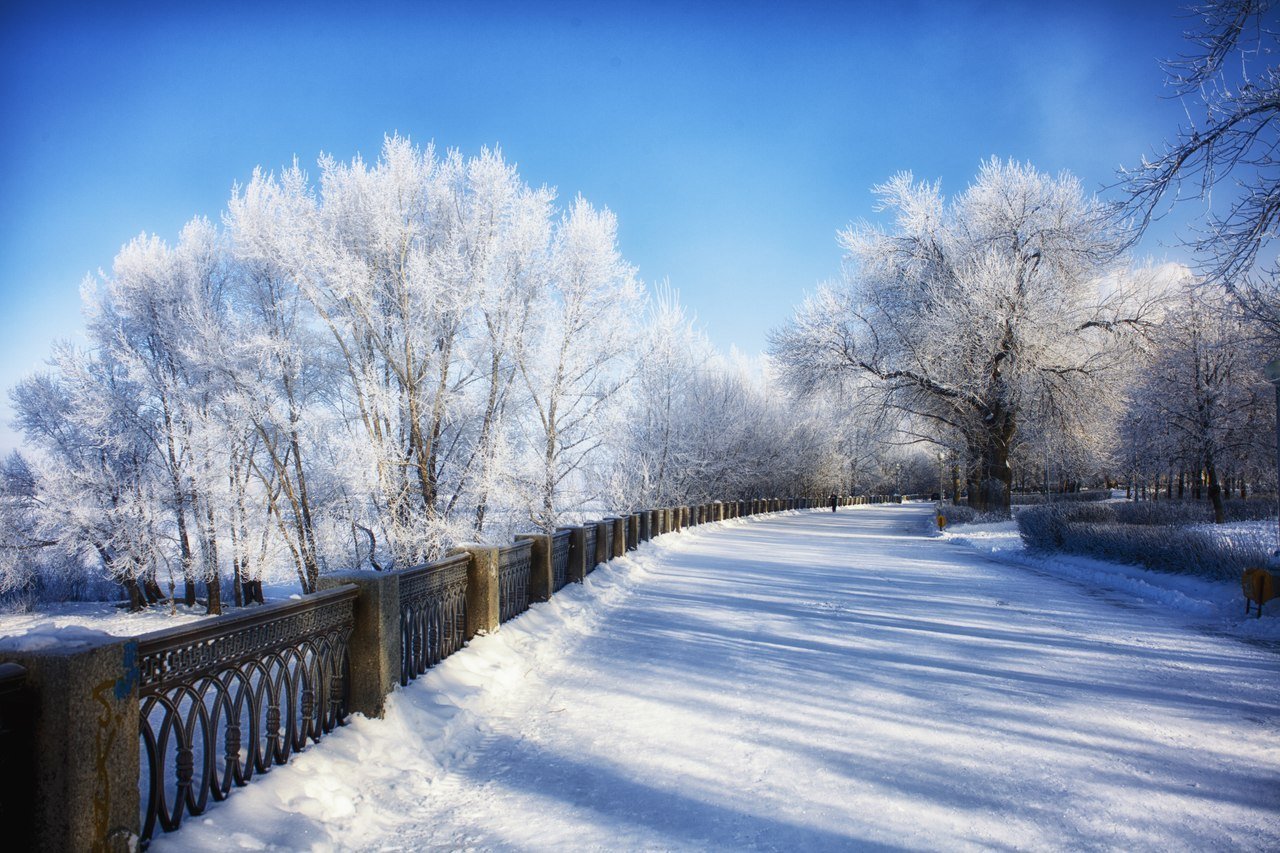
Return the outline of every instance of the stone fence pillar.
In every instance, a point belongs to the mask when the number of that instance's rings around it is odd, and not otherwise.
[[[591,555],[586,553],[586,528],[582,526],[572,526],[564,529],[568,529],[570,533],[567,573],[567,583],[582,583],[590,569],[594,567],[594,551]]]
[[[7,849],[44,851],[135,850],[140,832],[139,691],[138,642],[84,629],[66,629],[66,639],[40,649],[12,640],[0,645],[0,659],[26,668],[25,681],[14,697],[22,707],[34,775],[23,781],[30,790],[28,812],[6,815],[5,837]],[[3,772],[17,772],[18,768],[5,767]]]
[[[465,632],[465,639],[469,640],[477,635],[496,631],[500,624],[499,548],[477,545],[465,545],[453,550],[450,554],[467,553],[470,557],[466,598],[467,614]]]
[[[542,602],[549,601],[554,591],[554,578],[552,562],[552,536],[545,534],[519,534],[514,537],[515,541],[532,541],[528,596],[530,602]]]
[[[613,524],[611,520],[596,521],[596,547],[593,566],[607,562],[613,557],[612,544]]]
[[[318,591],[353,583],[359,590],[354,607],[354,629],[348,641],[348,657],[350,665],[349,699],[348,710],[379,718],[384,715],[386,698],[400,681],[402,666],[401,624],[399,574],[395,572],[347,571],[319,575]]]
[[[612,556],[616,558],[624,555],[627,549],[627,532],[629,526],[626,519],[618,517],[612,520],[613,528],[612,543],[613,547]]]

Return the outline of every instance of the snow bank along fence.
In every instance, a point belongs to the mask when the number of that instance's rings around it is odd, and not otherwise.
[[[542,534],[523,535],[507,546],[466,546],[436,563],[388,572],[354,571],[323,575],[316,594],[127,639],[81,629],[47,642],[14,642],[0,652],[0,759],[3,763],[0,812],[12,850],[128,850],[196,815],[344,724],[351,711],[381,717],[387,696],[463,646],[469,638],[493,630],[608,561],[658,535],[709,522],[783,510],[829,508],[829,498],[721,502],[641,511]],[[885,498],[843,497],[841,506],[884,502]]]

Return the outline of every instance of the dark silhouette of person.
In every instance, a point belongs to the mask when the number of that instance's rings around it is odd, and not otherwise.
[[[832,511],[835,512],[837,511],[838,499],[836,494],[832,493],[829,500]]]

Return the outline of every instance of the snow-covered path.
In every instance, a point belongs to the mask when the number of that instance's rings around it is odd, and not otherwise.
[[[1091,595],[1080,587],[999,564],[927,535],[929,507],[896,506],[778,515],[705,527],[658,539],[468,648],[393,697],[388,718],[353,724],[169,837],[158,839],[152,849],[405,849],[598,850],[1071,848],[1076,849],[1280,849],[1280,659],[1274,652],[1194,632],[1174,614]]]

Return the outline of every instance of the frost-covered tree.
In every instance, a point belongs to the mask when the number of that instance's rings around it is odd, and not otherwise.
[[[956,441],[966,452],[969,501],[978,508],[1008,511],[1013,474],[1011,463],[1020,431],[1029,420],[1053,421],[1058,429],[1089,430],[1094,401],[1104,397],[1122,362],[1116,331],[1141,323],[1114,271],[1121,240],[1105,225],[1102,208],[1071,175],[1047,176],[1028,165],[990,160],[965,191],[948,203],[937,184],[918,183],[907,173],[874,188],[881,208],[895,216],[891,232],[865,223],[840,233],[840,243],[847,252],[843,285],[822,287],[772,339],[772,350],[792,388],[802,393],[816,392],[853,373],[886,391],[886,405],[931,426],[943,442]]]
[[[1131,469],[1146,482],[1176,465],[1181,469],[1203,474],[1216,523],[1224,522],[1223,479],[1225,472],[1248,473],[1252,462],[1271,437],[1274,411],[1272,396],[1258,369],[1263,360],[1256,333],[1248,318],[1220,285],[1187,279],[1155,337],[1159,344],[1131,392],[1131,405],[1124,428]]]
[[[519,363],[532,416],[525,419],[530,425],[532,451],[535,458],[530,519],[543,531],[553,531],[565,511],[580,508],[599,496],[588,480],[590,463],[606,443],[607,418],[632,373],[626,359],[635,341],[635,318],[641,295],[634,269],[623,260],[617,246],[616,219],[609,210],[597,210],[579,196],[558,224],[552,245],[549,267],[550,298],[546,301],[537,343],[524,348]]]

